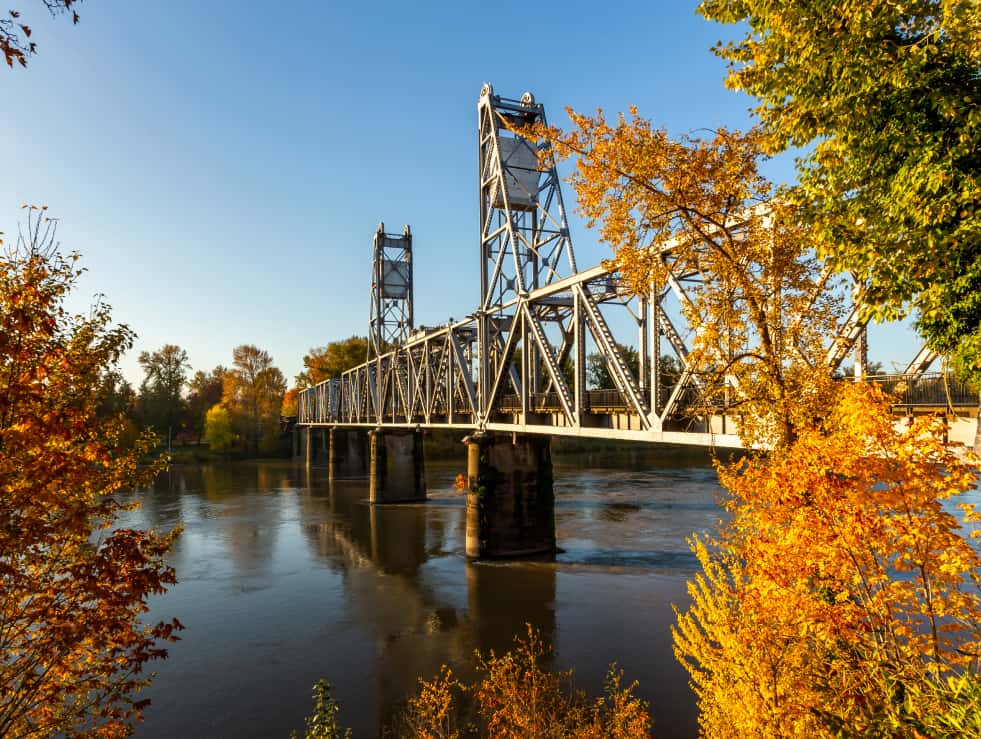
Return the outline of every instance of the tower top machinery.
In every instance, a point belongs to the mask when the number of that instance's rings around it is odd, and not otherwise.
[[[384,223],[380,223],[374,235],[373,246],[371,296],[368,359],[381,355],[404,342],[413,330],[413,293],[412,238],[409,225],[404,225],[402,235],[385,233]]]

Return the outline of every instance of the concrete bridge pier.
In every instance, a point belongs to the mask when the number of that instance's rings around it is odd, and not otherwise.
[[[327,442],[327,459],[329,482],[338,477],[351,477],[363,475],[367,471],[366,460],[365,438],[364,433],[356,429],[345,429],[332,427],[326,432]]]
[[[369,496],[371,504],[426,500],[425,468],[422,432],[410,429],[376,429],[370,433],[370,491]]]
[[[484,433],[471,435],[464,440],[468,451],[468,469],[466,555],[470,558],[489,558],[553,556],[556,548],[554,510],[553,475],[549,437],[536,435],[507,437]]]

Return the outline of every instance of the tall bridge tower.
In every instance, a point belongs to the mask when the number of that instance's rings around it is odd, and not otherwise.
[[[404,343],[413,329],[413,293],[412,238],[409,226],[405,225],[401,235],[385,233],[384,223],[380,223],[374,236],[373,249],[368,360],[377,357]]]
[[[511,129],[546,122],[544,107],[527,91],[518,101],[496,95],[491,85],[485,83],[478,102],[478,154],[481,280],[480,306],[477,312],[480,353],[477,373],[485,414],[491,409],[502,376],[508,375],[511,390],[519,395],[541,392],[544,383],[552,387],[557,383],[565,390],[565,383],[556,376],[563,359],[546,347],[568,344],[561,339],[567,335],[572,302],[559,299],[549,304],[526,305],[527,294],[576,273],[577,269],[556,167],[542,164],[538,155],[550,144],[530,141],[514,133]],[[522,366],[508,368],[520,343]],[[522,377],[528,386],[521,392]]]

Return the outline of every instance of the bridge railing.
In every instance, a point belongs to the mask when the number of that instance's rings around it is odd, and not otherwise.
[[[888,393],[894,396],[894,405],[911,408],[935,408],[977,406],[979,401],[979,395],[966,384],[956,378],[952,372],[943,373],[937,372],[920,374],[914,376],[898,374],[870,375],[862,379],[878,384]]]

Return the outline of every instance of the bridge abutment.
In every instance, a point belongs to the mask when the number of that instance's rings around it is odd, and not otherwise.
[[[426,500],[425,470],[422,432],[405,428],[370,431],[370,502],[374,504]]]
[[[518,436],[514,439],[488,434],[474,434],[465,439],[468,451],[468,470],[466,554],[470,558],[496,558],[553,555],[556,547],[554,511],[553,475],[549,436]]]
[[[356,429],[344,429],[333,427],[326,431],[327,441],[327,461],[329,478],[330,482],[339,477],[353,477],[363,475],[367,470],[367,453],[364,433]]]

